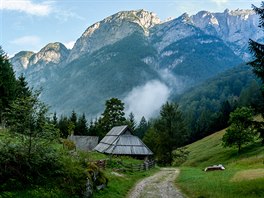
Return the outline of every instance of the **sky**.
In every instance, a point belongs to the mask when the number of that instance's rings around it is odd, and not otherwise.
[[[229,10],[242,9],[251,9],[252,4],[260,6],[261,0],[151,0],[65,0],[0,0],[0,45],[7,54],[11,57],[20,51],[30,51],[37,52],[46,45],[53,42],[60,42],[70,49],[76,41],[89,26],[107,17],[120,11],[143,9],[149,11],[156,13],[161,20],[165,20],[171,17],[175,18],[184,13],[195,14],[199,11],[204,10],[212,12],[223,12],[227,7]]]

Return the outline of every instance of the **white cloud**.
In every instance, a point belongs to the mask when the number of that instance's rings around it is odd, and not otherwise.
[[[10,10],[22,12],[32,15],[41,16],[45,16],[49,15],[52,11],[52,7],[51,5],[52,1],[41,3],[34,3],[30,0],[0,0],[0,10]]]
[[[229,0],[210,0],[213,2],[217,4],[218,5],[226,4]]]
[[[65,48],[72,49],[75,43],[75,41],[70,41],[68,42],[63,44],[67,47]]]
[[[10,42],[11,43],[17,45],[32,45],[30,46],[38,45],[40,42],[40,38],[37,36],[24,36],[19,38],[18,38]]]
[[[143,116],[148,119],[158,114],[159,111],[161,106],[166,102],[170,94],[170,91],[168,87],[164,84],[157,80],[153,80],[146,83],[145,85],[136,87],[125,97],[124,102],[126,105],[126,112],[127,116],[131,111],[135,115],[135,119],[138,123],[139,122],[142,116]]]

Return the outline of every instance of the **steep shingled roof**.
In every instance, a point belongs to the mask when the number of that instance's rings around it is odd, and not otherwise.
[[[125,126],[119,126],[112,128],[100,142],[94,149],[95,150],[102,153],[112,154],[119,155],[153,155],[152,151],[136,136],[132,135],[130,130],[127,125],[123,125]]]

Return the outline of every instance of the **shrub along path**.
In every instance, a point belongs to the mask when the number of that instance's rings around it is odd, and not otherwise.
[[[176,188],[175,184],[175,180],[179,173],[179,169],[173,168],[161,168],[161,170],[152,176],[148,177],[137,183],[135,187],[132,189],[127,197],[130,198],[139,198],[143,197],[154,198],[184,198],[184,197],[180,191]]]

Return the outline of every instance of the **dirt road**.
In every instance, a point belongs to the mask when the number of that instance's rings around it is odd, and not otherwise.
[[[127,197],[130,198],[184,198],[184,197],[174,184],[174,182],[176,178],[179,173],[179,169],[175,168],[162,168],[159,172],[154,175],[144,179],[137,184],[131,191]]]

